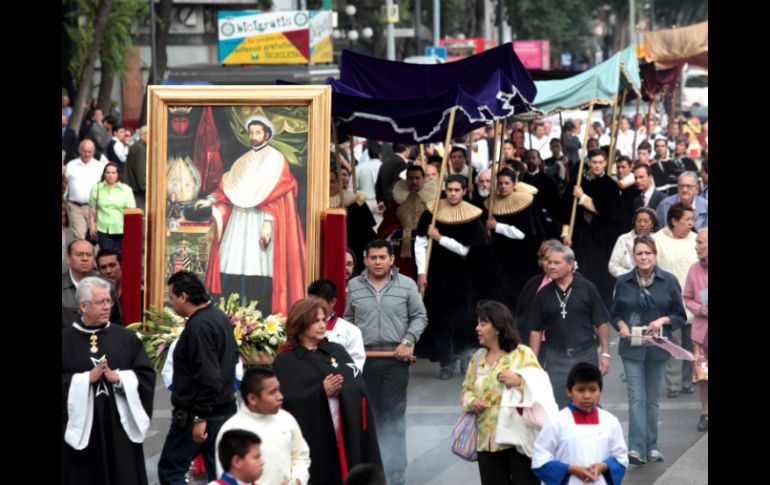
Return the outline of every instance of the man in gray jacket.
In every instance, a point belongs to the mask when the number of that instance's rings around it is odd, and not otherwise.
[[[412,352],[415,344],[427,325],[427,314],[416,284],[412,279],[400,275],[397,268],[393,266],[394,258],[393,249],[387,241],[375,240],[367,244],[365,252],[365,269],[362,274],[348,281],[347,300],[344,318],[359,327],[362,333],[367,358],[363,375],[374,412],[380,448],[389,484],[400,485],[405,483],[404,476],[407,464],[405,437],[405,413],[410,364],[414,362]]]

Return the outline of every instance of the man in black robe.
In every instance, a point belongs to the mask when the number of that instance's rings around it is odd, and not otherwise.
[[[141,341],[134,332],[109,322],[112,300],[110,283],[98,277],[87,277],[80,281],[77,292],[82,317],[62,331],[62,484],[71,485],[143,485],[148,483],[142,444],[149,430],[155,380],[155,372]]]
[[[368,242],[378,238],[373,228],[376,222],[366,202],[366,193],[358,191],[354,192],[346,188],[350,176],[346,168],[342,167],[340,171],[343,180],[342,189],[338,182],[336,169],[330,171],[329,191],[330,199],[329,205],[333,208],[344,207],[346,211],[346,224],[347,246],[354,251],[357,261],[362,261],[364,248]],[[360,266],[355,269],[361,271]]]
[[[527,172],[521,180],[526,183],[537,188],[538,192],[535,196],[536,205],[542,214],[546,236],[550,238],[558,236],[560,225],[560,199],[558,187],[552,178],[547,175],[543,169],[544,165],[540,153],[536,150],[526,150],[524,163],[526,162]]]
[[[418,285],[426,291],[424,301],[428,316],[428,325],[416,348],[418,357],[427,357],[440,363],[439,379],[445,380],[452,377],[458,361],[463,374],[472,353],[478,346],[476,331],[475,303],[482,299],[494,299],[515,307],[512,301],[513,293],[491,248],[491,243],[482,218],[482,210],[463,200],[467,192],[467,179],[461,175],[449,175],[446,184],[446,198],[441,200],[437,209],[435,226],[431,224],[432,212],[426,211],[421,217],[417,230],[418,237],[415,243],[415,253],[418,269]],[[427,275],[426,269],[428,237],[434,240]]]
[[[497,176],[497,195],[490,220],[489,213],[492,198],[487,199],[483,216],[487,229],[492,231],[492,245],[496,258],[500,263],[508,280],[511,292],[510,302],[515,309],[519,294],[526,281],[540,271],[536,254],[544,237],[544,232],[540,219],[535,211],[534,196],[526,192],[515,190],[516,176],[511,169],[503,169]]]
[[[606,306],[610,306],[615,282],[614,278],[607,269],[612,250],[617,239],[622,233],[625,216],[619,186],[604,172],[606,165],[606,159],[601,149],[593,149],[588,152],[588,172],[579,185],[569,187],[562,202],[562,221],[569,222],[574,198],[578,199],[575,221],[571,240],[567,235],[568,225],[563,226],[562,238],[565,244],[572,247],[585,277],[595,284]]]

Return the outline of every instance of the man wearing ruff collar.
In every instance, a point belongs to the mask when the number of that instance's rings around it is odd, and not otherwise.
[[[296,202],[298,184],[290,171],[288,161],[284,155],[268,144],[274,133],[273,125],[265,116],[250,116],[245,123],[252,149],[236,160],[212,193],[195,203],[195,209],[211,206],[216,229],[214,235],[205,282],[207,289],[214,294],[227,295],[234,292],[259,301],[259,309],[264,312],[287,314],[290,303],[301,299],[304,295],[305,240]]]
[[[400,273],[413,279],[417,278],[417,269],[413,255],[414,251],[414,241],[417,226],[421,216],[434,201],[436,188],[436,182],[426,182],[424,169],[418,165],[410,165],[406,171],[406,180],[400,180],[393,186],[393,193],[394,203],[389,206],[383,215],[383,220],[378,230],[378,238],[389,241],[394,245],[395,255],[395,264],[398,268]]]
[[[511,302],[512,292],[491,247],[490,239],[484,226],[481,209],[463,200],[468,190],[468,181],[464,176],[454,174],[446,178],[446,198],[439,201],[434,227],[431,223],[432,215],[430,210],[423,213],[418,224],[415,245],[415,258],[418,270],[418,286],[425,289],[424,303],[428,314],[428,325],[416,348],[418,357],[426,357],[439,362],[441,367],[438,378],[451,379],[458,361],[463,374],[471,353],[477,348],[475,306],[477,301],[483,299],[494,299],[514,307]],[[428,268],[429,276],[426,269],[428,237],[434,240]]]

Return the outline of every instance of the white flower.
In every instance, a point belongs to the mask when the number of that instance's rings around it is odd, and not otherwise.
[[[278,345],[278,341],[276,337],[272,336],[274,337],[270,337],[269,342],[270,345],[274,347]]]

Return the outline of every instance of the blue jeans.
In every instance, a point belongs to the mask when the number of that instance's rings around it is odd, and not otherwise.
[[[193,419],[191,414],[184,428],[179,428],[172,422],[169,432],[166,438],[158,465],[158,477],[161,485],[186,485],[185,476],[191,465],[192,459],[200,453],[202,453],[209,482],[216,479],[215,448],[215,440],[220,429],[224,423],[232,415],[216,416],[210,416],[206,418],[206,432],[209,436],[204,443],[197,443],[192,440]]]
[[[640,453],[642,457],[646,457],[651,450],[659,450],[657,440],[659,407],[658,403],[660,388],[666,364],[665,360],[658,361],[622,359],[628,392],[629,408],[629,437],[628,450]]]

